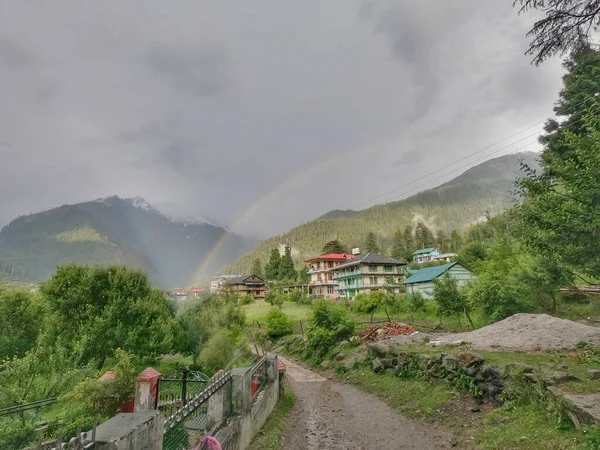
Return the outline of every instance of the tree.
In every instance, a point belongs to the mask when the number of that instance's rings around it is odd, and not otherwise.
[[[441,251],[447,251],[448,238],[447,237],[443,230],[439,230],[435,238],[435,244],[440,250]]]
[[[291,248],[288,244],[285,247],[285,252],[280,262],[278,274],[278,280],[287,280],[289,281],[297,279],[297,273],[294,267],[294,263],[291,254]]]
[[[462,244],[462,237],[459,231],[455,229],[453,229],[451,233],[450,242],[450,247],[452,252],[456,253],[461,250]]]
[[[253,261],[251,270],[251,274],[257,276],[261,278],[264,278],[263,270],[262,269],[262,264],[261,262],[258,258]]]
[[[391,251],[391,257],[395,259],[403,259],[407,257],[407,254],[410,254],[410,250],[407,247],[404,234],[399,228],[394,235],[392,248]]]
[[[441,278],[434,279],[434,299],[438,304],[440,314],[447,316],[455,314],[460,323],[460,314],[464,314],[472,328],[475,328],[469,314],[470,306],[466,297],[458,289],[457,281],[451,277],[447,273]]]
[[[541,10],[545,13],[545,17],[535,22],[533,27],[527,34],[532,40],[526,54],[533,56],[533,63],[538,65],[548,58],[556,54],[563,55],[572,51],[576,51],[589,45],[591,35],[600,30],[600,0],[514,0],[513,4],[520,6],[519,13],[525,12],[532,9]]]
[[[517,211],[522,223],[521,231],[525,244],[539,255],[587,276],[597,278],[600,274],[600,241],[597,237],[600,226],[600,161],[600,97],[590,97],[587,93],[588,103],[580,104],[563,124],[558,125],[541,140],[546,144],[541,158],[542,174],[524,165],[527,175],[518,182],[518,193],[522,201]],[[589,75],[579,77],[582,84],[580,93],[591,79]],[[576,94],[576,86],[567,86],[566,82],[564,92],[569,89],[569,98]],[[569,119],[581,114],[581,123],[576,124]],[[565,96],[559,103],[558,108],[567,104],[568,100]],[[593,73],[600,74],[600,58]],[[577,78],[573,77],[571,82],[576,83]],[[574,64],[573,70],[580,66]]]
[[[435,243],[435,239],[433,234],[429,228],[422,222],[418,222],[417,226],[415,230],[415,237],[416,245],[420,248],[427,248],[433,246]]]
[[[413,235],[413,230],[411,226],[407,225],[404,230],[403,237],[404,235],[404,240],[407,250],[407,259],[409,262],[412,258],[412,253],[418,249],[418,245],[415,242]]]
[[[522,277],[523,281],[528,287],[532,297],[544,306],[545,301],[548,299],[551,301],[550,310],[555,312],[557,305],[557,299],[556,295],[559,289],[573,284],[573,275],[555,260],[543,259],[538,257],[532,259],[523,272]]]
[[[72,264],[59,267],[54,275],[42,285],[40,292],[46,301],[53,318],[50,322],[50,331],[48,341],[65,348],[71,352],[79,365],[95,360],[100,370],[105,360],[118,347],[132,355],[146,358],[154,358],[169,352],[172,347],[172,338],[174,327],[173,312],[164,294],[159,290],[152,288],[145,273],[121,266],[95,267],[93,268]]]
[[[41,330],[44,317],[44,312],[43,307],[38,297],[26,291],[8,288],[4,289],[0,288],[0,331],[0,361],[16,357],[22,358],[27,351],[33,347]]]
[[[265,267],[264,273],[267,281],[275,281],[279,279],[279,273],[281,261],[281,256],[278,249],[274,247],[271,251],[268,262]]]
[[[344,245],[337,239],[325,243],[321,252],[322,255],[334,253],[332,254],[338,254],[349,253],[348,248]]]
[[[459,263],[473,271],[477,272],[480,264],[488,258],[488,248],[483,244],[479,242],[472,242],[465,245],[459,251],[457,259]]]
[[[307,284],[310,282],[311,278],[309,273],[308,272],[308,267],[304,266],[304,267],[299,270],[298,269],[297,277],[296,279],[299,284]]]
[[[377,236],[373,232],[369,232],[366,236],[364,246],[364,253],[378,253],[380,252],[380,248],[378,242]]]

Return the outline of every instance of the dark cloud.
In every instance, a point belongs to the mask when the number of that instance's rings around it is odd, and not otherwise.
[[[509,2],[357,0],[334,0],[311,4],[304,0],[243,2],[183,1],[175,6],[170,2],[61,0],[51,2],[0,0],[0,142],[0,205],[0,224],[22,213],[113,194],[144,197],[175,212],[201,214],[244,231],[265,235],[276,233],[335,208],[347,209],[450,163],[548,116],[560,84],[560,67],[556,60],[534,69],[523,55],[529,23],[518,17]]]

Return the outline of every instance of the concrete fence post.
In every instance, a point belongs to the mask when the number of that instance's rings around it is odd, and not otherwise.
[[[134,412],[153,410],[155,407],[156,398],[158,394],[158,385],[161,374],[150,366],[143,370],[137,378],[136,387],[134,408]]]

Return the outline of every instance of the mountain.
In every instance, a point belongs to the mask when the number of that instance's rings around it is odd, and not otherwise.
[[[367,232],[372,231],[376,233],[384,247],[390,248],[393,234],[399,229],[404,229],[406,225],[421,221],[435,231],[442,230],[448,233],[455,228],[464,228],[471,224],[485,219],[486,213],[493,215],[500,213],[512,205],[511,193],[516,178],[523,175],[520,171],[520,160],[534,167],[538,167],[535,153],[528,152],[508,155],[489,160],[469,169],[454,179],[435,188],[424,191],[403,200],[376,205],[361,211],[335,210],[297,227],[282,235],[272,237],[261,242],[256,248],[240,257],[222,272],[227,273],[247,273],[253,261],[258,258],[265,265],[271,249],[277,247],[281,249],[288,243],[292,248],[292,254],[298,267],[306,258],[319,254],[326,242],[337,238],[349,247],[361,247]]]
[[[43,280],[53,273],[57,264],[63,264],[73,261],[84,264],[125,264],[145,270],[153,282],[162,287],[184,286],[214,272],[254,246],[256,242],[231,233],[220,227],[201,221],[177,221],[168,218],[140,197],[125,199],[113,196],[73,205],[67,205],[14,219],[0,231],[0,266],[10,268],[21,278],[37,281]],[[196,273],[213,247],[224,239],[224,242],[200,273]]]

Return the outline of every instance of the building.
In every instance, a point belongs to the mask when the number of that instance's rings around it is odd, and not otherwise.
[[[327,254],[312,258],[305,261],[309,266],[308,274],[310,275],[311,279],[309,283],[310,289],[310,293],[318,297],[324,298],[325,297],[333,298],[336,293],[334,287],[337,283],[333,279],[333,273],[329,270],[338,266],[355,257],[353,254]]]
[[[408,296],[419,292],[425,298],[430,298],[433,296],[434,284],[434,280],[446,274],[457,281],[458,286],[463,286],[472,281],[476,280],[476,276],[468,269],[457,262],[431,267],[421,269],[403,281],[403,285],[406,286]]]
[[[210,285],[210,292],[213,293],[217,293],[221,292],[223,285],[229,280],[238,277],[240,277],[240,275],[221,275],[216,277],[215,277],[211,280]]]
[[[438,248],[426,248],[419,250],[415,251],[412,256],[413,262],[421,264],[427,262],[435,261],[435,257],[440,256],[440,252]]]
[[[458,256],[456,253],[444,253],[437,256],[435,256],[433,260],[437,262],[440,261],[450,262]]]
[[[403,266],[406,266],[406,262],[373,253],[366,253],[368,254],[358,256],[340,265],[329,270],[333,273],[332,280],[338,284],[334,284],[334,289],[338,296],[351,298],[362,292],[369,293],[373,291],[382,290],[396,294],[400,292],[399,286],[400,286],[404,277]]]
[[[229,278],[223,285],[222,292],[231,292],[241,296],[250,295],[257,299],[259,298],[264,299],[266,291],[267,282],[255,275],[246,275]]]

